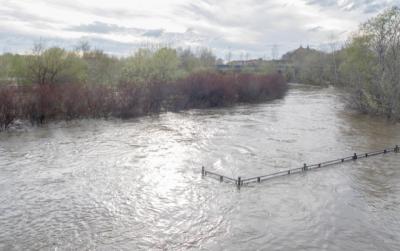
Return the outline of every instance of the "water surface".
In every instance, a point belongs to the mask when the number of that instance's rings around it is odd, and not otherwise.
[[[399,124],[346,111],[342,101],[343,95],[335,89],[293,85],[284,99],[262,104],[243,105],[220,109],[196,110],[128,120],[85,120],[66,123],[53,123],[40,128],[33,128],[0,134],[0,250],[188,250],[396,250],[400,250],[400,155],[392,154],[268,181],[264,183],[248,185],[239,191],[232,185],[201,178],[201,166],[232,177],[248,177],[300,166],[304,163],[313,163],[345,156],[355,152],[378,150],[400,143]]]

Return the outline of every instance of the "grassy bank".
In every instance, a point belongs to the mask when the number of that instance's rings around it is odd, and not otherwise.
[[[116,85],[76,84],[71,83],[57,84],[9,85],[0,86],[0,127],[2,131],[7,128],[16,120],[28,120],[33,124],[40,124],[55,120],[67,120],[83,118],[105,118],[109,117],[128,118],[170,111],[177,111],[194,108],[203,108],[227,106],[244,102],[258,102],[283,97],[288,87],[282,75],[278,74],[261,75],[229,72],[225,73],[209,71],[201,71],[173,81],[163,82],[154,80],[146,83],[122,82]]]

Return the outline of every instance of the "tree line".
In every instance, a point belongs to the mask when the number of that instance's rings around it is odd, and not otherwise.
[[[284,73],[289,81],[320,85],[334,85],[345,89],[351,94],[350,105],[362,112],[384,116],[396,120],[400,119],[400,8],[393,7],[360,25],[359,30],[354,33],[340,49],[333,48],[330,53],[308,48],[300,48],[284,55],[282,59],[285,65]]]
[[[189,49],[176,49],[164,47],[140,49],[131,56],[124,58],[118,58],[97,50],[91,50],[87,43],[83,43],[71,52],[59,47],[44,48],[43,44],[36,44],[31,54],[24,55],[7,54],[0,56],[1,71],[0,100],[0,130],[4,130],[17,119],[27,120],[34,124],[41,124],[51,120],[108,117],[128,118],[168,111],[179,111],[184,109],[226,106],[241,102],[257,102],[282,97],[287,89],[286,81],[281,74],[276,73],[268,74],[230,71],[224,72],[215,70],[216,58],[209,49],[200,49],[194,52]]]
[[[132,55],[128,57],[120,58],[107,54],[100,50],[90,48],[90,45],[86,42],[81,42],[75,49],[71,51],[58,47],[53,47],[47,48],[43,42],[34,45],[32,52],[26,55],[14,54],[7,53],[0,56],[0,84],[54,84],[73,83],[104,84],[113,85],[124,82],[169,81],[184,77],[194,72],[214,69],[216,62],[216,58],[211,50],[205,48],[194,51],[190,49],[176,49],[164,47],[144,48],[138,50]]]

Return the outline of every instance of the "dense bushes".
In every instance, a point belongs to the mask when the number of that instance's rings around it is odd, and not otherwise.
[[[17,103],[18,91],[17,89],[13,87],[8,87],[10,88],[0,88],[0,131],[7,128],[14,120],[20,113],[19,114]]]
[[[281,74],[277,73],[278,74],[260,75],[246,74],[242,74],[238,75],[236,82],[238,97],[238,102],[257,102],[269,99],[281,98],[287,89],[286,81]]]
[[[345,50],[346,56],[344,61],[340,68],[343,80],[346,82],[352,94],[351,105],[363,112],[374,114],[384,115],[390,118],[400,120],[400,32],[400,8],[394,7],[373,18],[361,26],[361,30],[353,36]]]
[[[170,48],[165,47],[140,49],[130,56],[123,58],[118,58],[97,50],[91,50],[89,45],[84,43],[72,51],[57,47],[46,48],[43,43],[35,45],[31,54],[23,55],[4,54],[0,56],[0,123],[1,129],[8,127],[17,118],[40,124],[49,120],[85,118],[112,117],[126,118],[167,111],[178,111],[184,109],[224,106],[239,102],[255,102],[282,96],[286,89],[286,83],[280,74],[267,76],[254,72],[215,72],[216,58],[209,49],[200,49],[195,51]]]
[[[287,86],[285,81],[281,74],[262,75],[243,73],[234,73],[230,72],[224,73],[210,72],[198,72],[200,73],[195,73],[183,79],[178,82],[178,89],[181,93],[181,98],[185,99],[182,103],[184,108],[214,107],[227,105],[239,102],[257,102],[280,97],[285,93]]]
[[[191,75],[181,80],[177,84],[177,92],[183,100],[178,106],[182,106],[182,108],[190,108],[213,107],[227,105],[233,102],[236,94],[235,89],[235,79],[233,74],[225,74],[210,72],[212,73],[200,72]]]
[[[145,84],[125,83],[113,85],[75,84],[48,84],[21,86],[0,86],[0,128],[5,129],[16,119],[30,120],[32,124],[61,119],[66,120],[80,118],[116,117],[127,118],[170,110],[177,111],[184,109],[224,106],[239,102],[252,102],[281,97],[286,91],[286,83],[280,74],[264,75],[233,73],[223,73],[202,71],[192,74],[179,80],[166,82],[154,81]]]

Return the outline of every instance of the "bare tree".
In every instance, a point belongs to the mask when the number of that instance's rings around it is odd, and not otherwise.
[[[329,45],[332,58],[333,71],[334,79],[334,83],[335,85],[338,84],[338,67],[336,53],[338,49],[338,44],[336,40],[336,36],[332,33],[329,37]]]
[[[279,46],[276,44],[274,44],[271,49],[271,55],[273,60],[277,60],[279,53]]]
[[[229,50],[227,54],[225,55],[225,59],[227,63],[230,63],[232,59],[232,52]]]
[[[90,43],[88,41],[84,40],[80,40],[74,48],[75,50],[76,51],[80,53],[86,53],[90,51],[91,49]]]
[[[28,77],[31,81],[41,85],[48,84],[53,84],[61,80],[60,78],[63,74],[65,72],[69,70],[72,64],[72,53],[69,53],[63,49],[58,47],[53,47],[46,49],[44,43],[41,42],[34,45],[32,55],[29,56],[27,61]],[[73,75],[72,73],[69,74]]]

